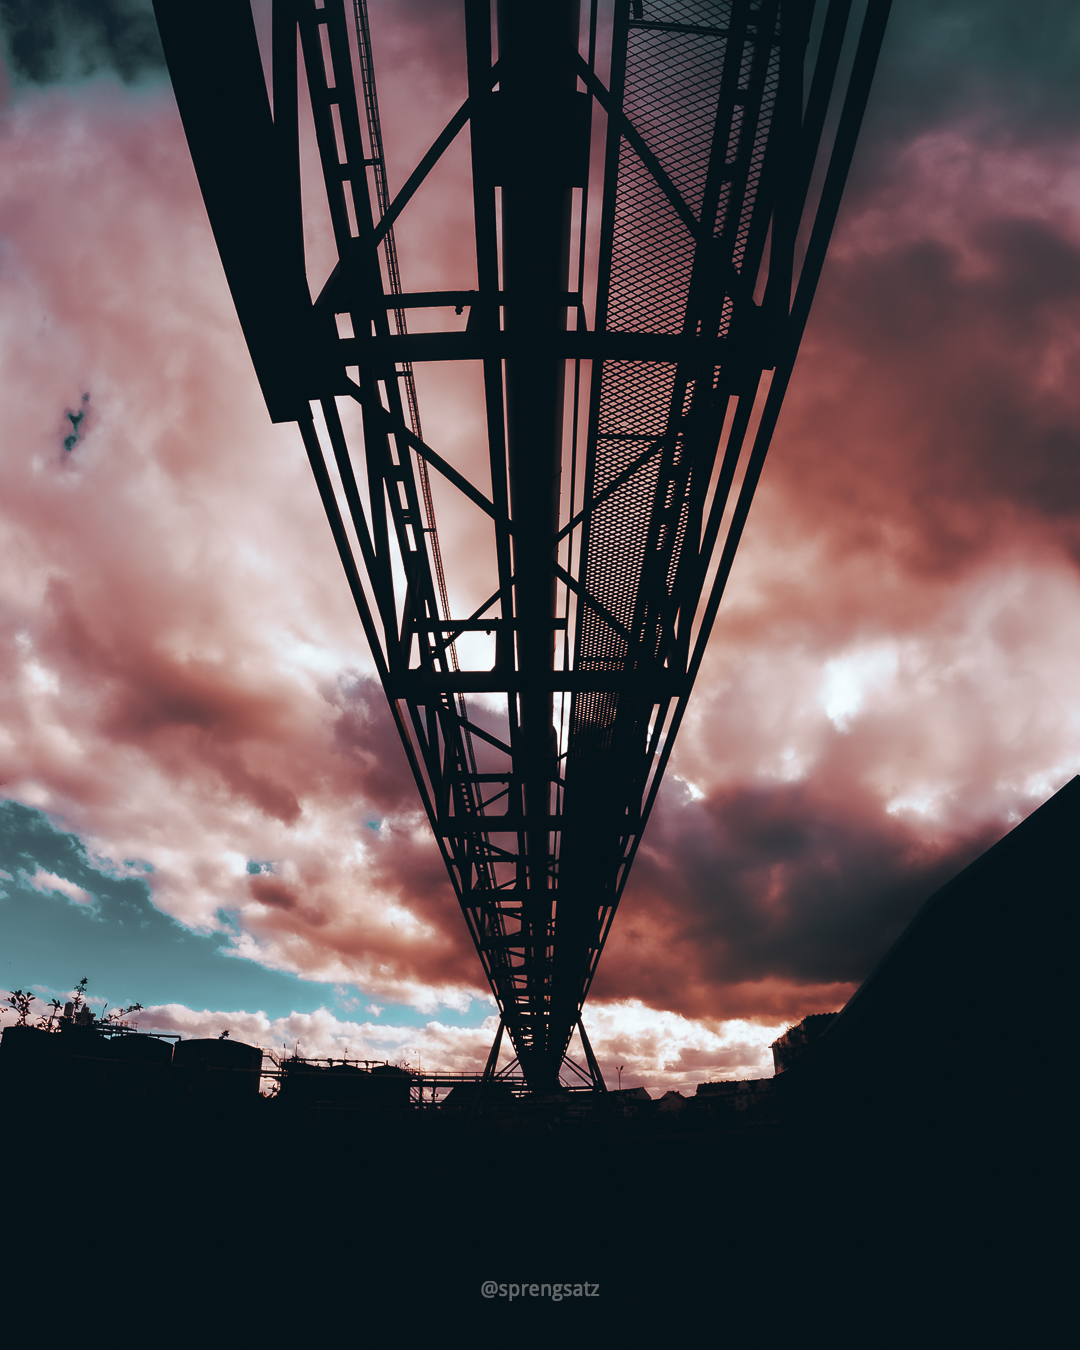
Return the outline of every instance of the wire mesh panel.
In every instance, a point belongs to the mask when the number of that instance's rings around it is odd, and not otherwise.
[[[621,112],[654,158],[660,174],[629,141],[624,123],[613,116],[609,138],[598,320],[609,332],[681,334],[691,338],[729,339],[737,313],[748,309],[753,322],[752,294],[770,208],[763,186],[763,164],[770,139],[777,154],[784,129],[773,126],[781,73],[782,32],[790,28],[797,40],[785,45],[785,79],[800,86],[809,6],[804,0],[648,0],[632,7],[616,34],[611,93],[621,98]],[[729,388],[719,377],[719,363],[696,356],[682,362],[604,361],[595,374],[586,481],[586,506],[591,508],[585,533],[583,577],[587,592],[600,604],[580,607],[575,662],[580,670],[627,671],[670,661],[675,586],[684,549],[696,549],[700,540],[687,536],[691,519],[699,520]],[[611,732],[623,717],[618,694],[578,695],[571,721],[571,757],[614,749]],[[627,733],[644,750],[639,726]]]

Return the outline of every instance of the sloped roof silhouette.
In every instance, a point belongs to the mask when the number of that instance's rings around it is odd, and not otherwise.
[[[1008,1077],[1033,1069],[1068,1024],[1075,962],[1068,932],[1080,892],[1080,779],[1079,775],[928,899],[812,1050],[788,1075],[795,1089],[811,1090],[820,1108],[833,1101],[837,1112],[873,1111],[887,1104],[908,1117],[930,1108],[917,1104],[930,1093],[945,1099],[984,1101]]]

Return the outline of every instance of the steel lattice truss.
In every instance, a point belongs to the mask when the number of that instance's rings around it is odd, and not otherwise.
[[[211,223],[271,418],[298,422],[342,562],[434,833],[525,1077],[534,1090],[557,1084],[575,1026],[580,1027],[591,1078],[602,1083],[579,1017],[699,668],[781,406],[847,175],[890,5],[870,0],[849,39],[849,0],[616,0],[609,69],[598,73],[595,5],[581,30],[577,0],[499,1],[494,35],[490,0],[464,0],[469,97],[394,198],[388,193],[365,0],[273,0],[272,50],[261,52],[248,0],[155,0],[166,57]],[[402,294],[392,227],[451,142],[469,128],[476,255],[475,283],[460,291]],[[482,369],[487,427],[487,475],[468,477],[422,438],[412,363],[470,361]],[[482,520],[493,559],[491,595],[466,615],[451,614],[432,504],[433,472]],[[314,303],[308,285],[302,217],[300,112],[310,108],[339,263]],[[456,640],[479,631],[495,635],[489,669],[461,669]],[[406,317],[422,307],[469,317],[444,331],[409,334]],[[362,446],[348,446],[341,408],[353,399],[362,412]],[[587,219],[600,199],[599,261],[589,256]],[[602,165],[589,163],[593,122],[607,133]],[[500,695],[507,709],[499,726],[490,710]]]

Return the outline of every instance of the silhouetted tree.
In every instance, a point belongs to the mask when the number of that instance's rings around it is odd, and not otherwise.
[[[18,1014],[16,1025],[21,1026],[27,1026],[30,1014],[30,1004],[37,998],[30,991],[14,990],[6,1001]]]

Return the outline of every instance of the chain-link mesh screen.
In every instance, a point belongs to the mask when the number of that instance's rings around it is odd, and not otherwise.
[[[616,46],[612,83],[625,57],[622,108],[697,223],[692,230],[624,135],[619,135],[616,174],[607,184],[598,320],[610,331],[726,338],[759,266],[769,210],[758,196],[778,91],[782,26],[793,10],[805,11],[810,0],[643,0],[632,5],[623,48]],[[694,391],[710,396],[716,374],[665,361],[606,361],[595,374],[586,492],[595,501],[616,478],[625,480],[590,515],[583,562],[583,582],[597,606],[579,605],[575,666],[584,671],[625,671],[662,660],[671,625],[671,599],[691,520],[694,491],[704,495],[700,437],[694,438]],[[571,719],[570,759],[610,747],[620,704],[615,694],[578,694]]]

